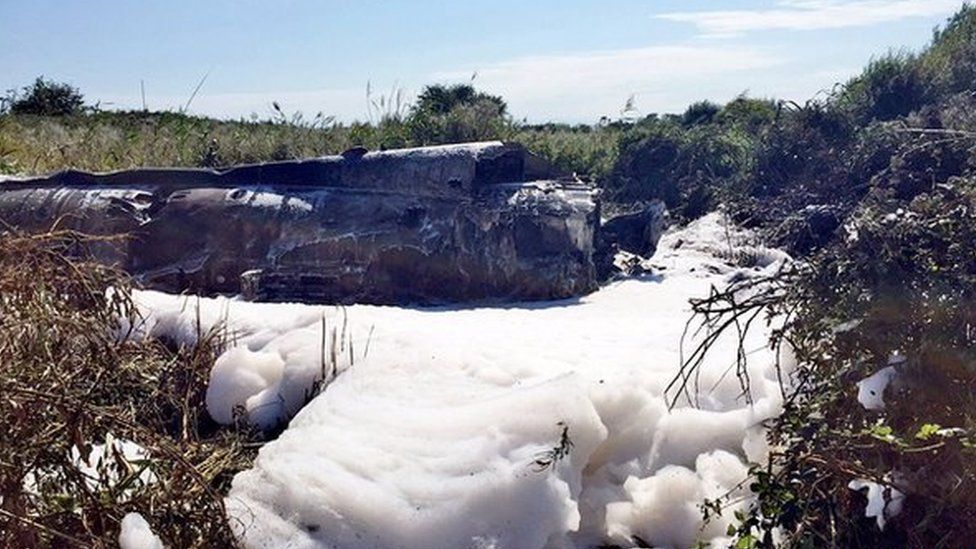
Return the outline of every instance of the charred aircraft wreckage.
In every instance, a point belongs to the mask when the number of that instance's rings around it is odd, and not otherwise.
[[[95,258],[123,267],[145,287],[173,292],[240,295],[249,300],[335,303],[416,304],[557,299],[581,295],[594,290],[618,242],[636,242],[645,254],[652,250],[663,221],[660,209],[611,221],[601,238],[599,193],[592,187],[559,171],[518,145],[488,142],[379,152],[354,149],[337,156],[234,167],[222,170],[184,169],[140,169],[102,174],[67,171],[41,178],[0,180],[0,219],[9,227],[27,231],[46,231],[54,225],[96,235],[129,235],[117,243],[96,246]]]

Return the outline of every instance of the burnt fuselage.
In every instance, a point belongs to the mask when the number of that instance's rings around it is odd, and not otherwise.
[[[67,171],[47,177],[0,182],[0,220],[22,230],[46,230],[55,225],[97,235],[128,234],[129,239],[94,250],[101,260],[120,265],[148,288],[209,294],[242,294],[249,299],[335,303],[426,304],[465,301],[554,299],[584,294],[597,286],[592,252],[600,215],[594,190],[562,175],[518,146],[494,142],[350,155],[237,167],[225,170],[141,169],[105,174]]]

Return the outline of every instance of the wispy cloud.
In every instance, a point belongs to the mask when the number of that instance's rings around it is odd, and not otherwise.
[[[918,17],[929,17],[947,14],[959,9],[963,3],[959,0],[779,0],[772,9],[681,12],[658,14],[656,18],[695,25],[703,35],[714,37],[737,36],[751,31],[770,30],[809,30],[860,27]]]
[[[479,89],[505,97],[514,116],[537,122],[553,121],[594,123],[604,116],[617,116],[632,95],[639,113],[680,112],[691,102],[700,99],[726,101],[745,91],[754,96],[771,96],[802,101],[856,72],[856,68],[835,68],[825,72],[823,67],[797,67],[794,59],[770,48],[711,43],[699,43],[558,54],[521,56],[478,64],[458,66],[401,81],[407,101],[412,101],[417,90],[430,83],[469,82],[473,73],[477,73],[475,84]],[[228,118],[248,117],[253,112],[263,119],[272,115],[272,102],[277,102],[286,113],[301,111],[308,117],[320,112],[346,122],[367,119],[366,82],[361,87],[287,91],[211,92],[205,86],[193,102],[190,111]],[[142,102],[138,95],[93,94],[103,105],[118,108],[138,108]],[[157,95],[150,92],[147,102],[152,109],[179,109],[186,101],[186,95]],[[380,86],[381,93],[389,93],[388,87]]]
[[[730,96],[743,90],[717,89],[715,85],[717,76],[771,68],[782,63],[781,58],[758,48],[695,46],[662,46],[558,55],[528,56],[434,74],[433,79],[440,81],[458,81],[467,79],[476,70],[478,87],[505,96],[515,114],[530,113],[533,120],[595,120],[604,115],[616,115],[630,96],[634,95],[639,107],[663,111],[682,109],[690,97]]]

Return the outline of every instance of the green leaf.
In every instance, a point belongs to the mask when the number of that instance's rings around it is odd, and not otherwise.
[[[918,431],[915,435],[915,438],[922,440],[927,440],[938,433],[941,428],[940,424],[934,424],[928,423],[921,426]]]
[[[870,434],[876,437],[885,439],[891,436],[893,432],[892,428],[890,426],[882,424],[877,424],[872,426],[870,430]]]
[[[735,549],[753,549],[758,546],[758,541],[755,537],[750,534],[739,538],[736,542]]]

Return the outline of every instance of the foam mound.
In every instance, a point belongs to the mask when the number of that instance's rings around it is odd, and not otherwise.
[[[682,230],[664,235],[651,262],[656,274],[614,283],[583,299],[502,307],[417,309],[368,306],[337,308],[190,298],[143,291],[136,298],[147,314],[140,332],[188,342],[219,325],[231,335],[231,346],[213,367],[207,402],[212,417],[227,424],[240,414],[267,428],[292,419],[279,438],[263,447],[252,469],[237,475],[227,502],[231,523],[247,546],[447,548],[500,548],[589,547],[610,543],[631,547],[637,538],[656,546],[687,547],[699,540],[721,541],[731,518],[723,515],[703,526],[699,505],[704,498],[742,490],[748,462],[761,459],[765,451],[760,422],[778,413],[782,402],[773,353],[766,346],[768,333],[758,328],[747,336],[752,403],[747,405],[734,372],[735,340],[720,340],[707,359],[692,393],[670,411],[664,390],[678,371],[689,298],[706,296],[711,287],[778,268],[788,258],[774,250],[750,246],[749,234],[724,225],[719,215],[709,215]],[[317,397],[310,392],[325,369],[338,372]],[[333,344],[333,331],[347,334]]]

